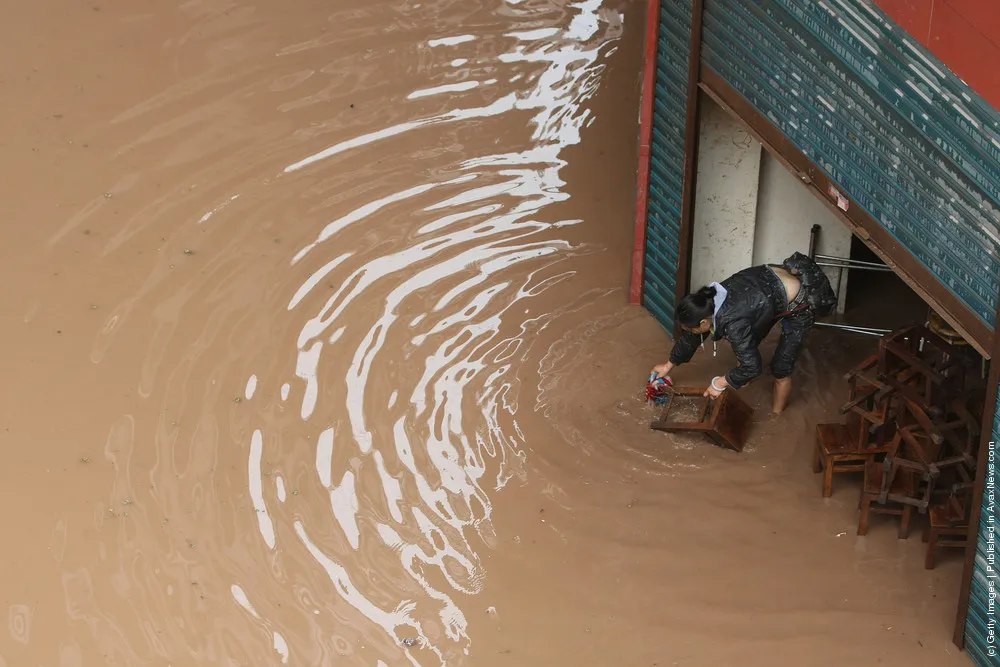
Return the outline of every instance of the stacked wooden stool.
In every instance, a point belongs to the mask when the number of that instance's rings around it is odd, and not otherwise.
[[[872,515],[888,515],[900,517],[899,538],[906,539],[914,512],[930,517],[930,525],[923,536],[928,544],[927,567],[934,567],[936,548],[964,546],[971,504],[966,497],[974,479],[984,393],[978,384],[981,379],[968,347],[955,344],[926,327],[912,327],[891,333],[881,340],[878,352],[845,375],[849,390],[848,400],[840,409],[844,422],[817,425],[813,469],[823,473],[822,496],[831,497],[833,476],[839,473],[864,472],[864,481],[859,502],[858,535],[866,535]]]
[[[875,372],[879,357],[875,354],[847,374],[845,378],[849,387],[849,399],[839,411],[847,417],[843,423],[819,424],[816,430],[816,442],[813,463],[814,472],[823,472],[823,497],[832,496],[833,475],[846,472],[863,472],[871,461],[887,451],[887,436],[893,425],[889,417],[890,400],[895,392],[892,387],[879,380]]]

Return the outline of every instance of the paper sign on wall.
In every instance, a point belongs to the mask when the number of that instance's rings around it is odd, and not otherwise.
[[[837,200],[837,207],[846,212],[849,207],[849,202],[832,184],[828,188],[828,194]]]

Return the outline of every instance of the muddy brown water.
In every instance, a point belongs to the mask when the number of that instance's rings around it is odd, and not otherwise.
[[[826,502],[809,467],[812,426],[833,416],[843,393],[838,374],[861,354],[857,344],[816,331],[802,360],[793,405],[779,421],[766,419],[767,381],[744,390],[762,416],[743,455],[692,438],[651,432],[642,393],[647,369],[665,359],[670,341],[647,313],[625,305],[631,235],[638,98],[645,4],[634,0],[241,3],[218,0],[74,3],[40,0],[7,6],[0,32],[0,152],[4,342],[0,484],[2,527],[0,666],[259,665],[959,665],[968,663],[949,642],[961,564],[953,557],[926,573],[919,538],[897,541],[891,520],[875,524],[868,538],[855,538],[857,482],[843,481]],[[676,372],[677,380],[700,383],[733,361],[722,349]]]

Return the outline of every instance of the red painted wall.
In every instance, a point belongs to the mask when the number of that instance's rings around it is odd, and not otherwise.
[[[874,0],[876,4],[898,24],[928,49],[996,109],[1000,109],[1000,3],[995,0]]]

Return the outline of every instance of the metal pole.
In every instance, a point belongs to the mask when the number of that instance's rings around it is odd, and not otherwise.
[[[875,262],[870,262],[861,260],[857,260],[849,258],[818,254],[814,257],[818,260],[823,260],[836,261],[855,266],[866,266],[875,269],[887,269],[891,271],[892,269],[883,263]]]
[[[820,260],[815,263],[820,266],[828,266],[836,268],[847,269],[863,270],[881,272],[892,272],[892,268],[885,266],[880,266],[858,265],[846,262],[833,262]]]
[[[891,330],[859,326],[855,326],[837,323],[816,322],[814,326],[837,329],[849,332],[873,336],[877,337],[881,337],[891,332]]]

